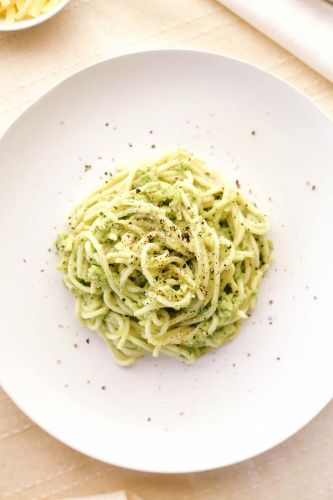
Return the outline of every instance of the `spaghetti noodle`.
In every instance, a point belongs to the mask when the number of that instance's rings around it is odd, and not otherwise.
[[[204,167],[203,163],[187,152],[178,151],[153,162],[147,163],[130,170],[122,169],[76,207],[68,219],[68,232],[58,236],[57,248],[60,259],[59,268],[64,271],[64,282],[76,299],[76,317],[90,329],[99,332],[108,344],[115,359],[121,365],[128,366],[144,355],[168,354],[190,363],[206,352],[223,344],[234,336],[242,320],[247,318],[249,310],[254,306],[259,283],[271,262],[271,242],[264,237],[269,227],[267,217],[253,204],[246,200],[242,194]]]

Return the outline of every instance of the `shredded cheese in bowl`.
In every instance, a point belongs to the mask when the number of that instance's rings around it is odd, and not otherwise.
[[[21,21],[31,20],[35,19],[41,15],[46,14],[60,3],[60,0],[0,0],[0,20],[4,21],[5,25],[10,25],[16,22]]]

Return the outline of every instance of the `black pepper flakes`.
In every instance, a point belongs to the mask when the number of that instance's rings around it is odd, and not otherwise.
[[[316,190],[316,186],[314,185],[312,185],[311,189],[312,191]]]
[[[156,147],[155,143],[154,145],[153,143],[151,146],[152,149],[155,149]]]
[[[254,131],[253,129],[251,132],[251,136],[252,134],[254,136],[256,133],[255,129]]]
[[[108,127],[109,125],[108,121],[106,124],[105,122],[105,126]]]
[[[102,387],[101,385],[101,390],[106,390],[106,386],[104,384]]]
[[[236,186],[239,190],[241,186],[239,181],[237,178],[235,182],[236,184]]]
[[[73,344],[74,348],[78,348],[78,344],[76,343]]]
[[[148,416],[147,421],[150,422],[151,420],[150,416],[149,418]]]
[[[88,164],[84,166],[84,171],[86,172],[92,169],[92,166]]]
[[[88,344],[90,343],[90,339],[88,337],[86,340],[87,345]]]

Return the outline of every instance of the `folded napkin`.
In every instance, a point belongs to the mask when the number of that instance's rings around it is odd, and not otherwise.
[[[68,500],[142,500],[142,498],[133,493],[124,491],[122,491],[124,490],[120,491],[98,495],[79,497],[65,499]]]
[[[219,2],[252,25],[296,56],[328,79],[333,81],[333,5],[324,0],[218,0]]]

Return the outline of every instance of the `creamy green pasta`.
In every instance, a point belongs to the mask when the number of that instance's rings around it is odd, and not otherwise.
[[[259,283],[271,262],[271,242],[264,237],[269,227],[267,217],[256,206],[245,199],[241,192],[205,168],[204,163],[185,151],[178,151],[131,169],[122,169],[79,204],[68,218],[68,233],[58,235],[57,250],[60,258],[59,267],[64,273],[64,282],[76,299],[76,316],[89,329],[99,332],[109,346],[116,361],[121,365],[128,366],[144,355],[168,354],[189,363],[208,351],[218,347],[233,337],[255,303]]]

